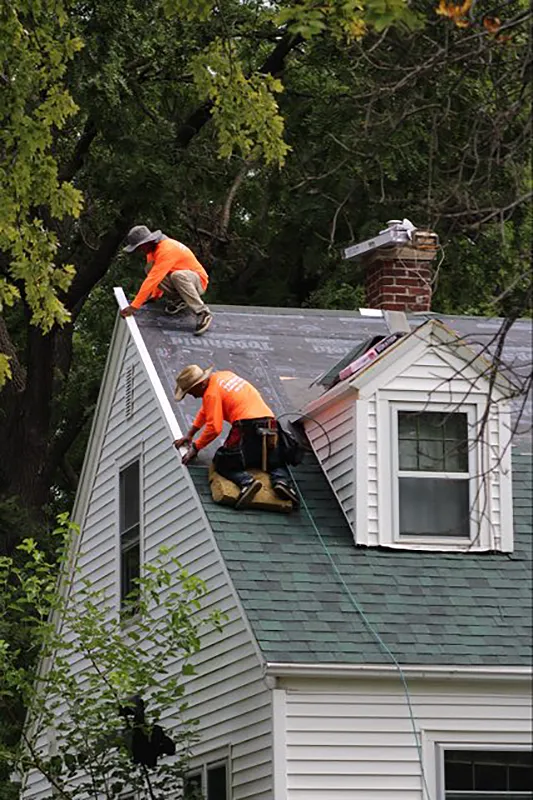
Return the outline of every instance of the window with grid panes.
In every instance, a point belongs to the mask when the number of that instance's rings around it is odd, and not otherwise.
[[[132,595],[137,589],[135,581],[140,575],[140,478],[139,461],[137,460],[119,472],[119,514],[120,536],[120,591],[121,605],[123,605],[127,597]]]
[[[486,750],[444,750],[444,776],[445,800],[533,800],[533,764],[531,751]]]
[[[453,413],[398,410],[399,520],[399,536],[469,537],[470,533],[470,481],[468,435],[468,419],[466,413]]]
[[[227,777],[227,765],[224,761],[223,763],[205,765],[200,772],[192,773],[186,776],[184,783],[184,800],[228,800]]]

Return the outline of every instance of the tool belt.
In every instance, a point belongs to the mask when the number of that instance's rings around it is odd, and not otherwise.
[[[243,448],[243,441],[249,433],[261,439],[261,468],[266,472],[268,465],[268,452],[278,447],[279,439],[277,419],[271,417],[238,420],[233,423],[230,431],[224,443],[215,456],[215,469],[217,461],[223,460],[227,465],[236,470],[245,468]]]

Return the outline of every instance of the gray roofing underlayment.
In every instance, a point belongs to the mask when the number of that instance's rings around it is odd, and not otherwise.
[[[239,512],[213,503],[207,480],[207,466],[216,443],[202,453],[190,471],[230,574],[264,656],[269,661],[358,664],[391,663],[355,607],[332,564],[333,560],[353,598],[396,659],[402,664],[493,665],[531,665],[531,549],[532,540],[531,403],[523,411],[513,456],[514,553],[427,553],[355,546],[350,528],[317,461],[310,455],[294,472],[304,502],[299,512],[288,515],[252,510]],[[193,337],[194,318],[186,315],[167,317],[154,305],[142,308],[136,320],[183,432],[187,430],[200,404],[190,397],[178,405],[173,398],[176,373],[189,363],[235,371],[255,384],[276,414],[296,418],[304,404],[324,391],[316,381],[367,337],[388,333],[383,319],[362,317],[358,312],[213,306],[214,324],[203,337]],[[502,321],[419,313],[410,317],[411,328],[437,317],[478,350],[493,343]],[[511,373],[523,375],[531,368],[531,320],[517,321],[507,336],[503,359]]]

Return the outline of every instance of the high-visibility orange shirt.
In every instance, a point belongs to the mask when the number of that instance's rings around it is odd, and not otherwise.
[[[259,392],[252,384],[230,371],[218,371],[211,375],[208,386],[202,398],[202,407],[194,419],[193,426],[199,429],[205,426],[204,430],[195,442],[198,450],[204,448],[222,432],[224,420],[233,423],[239,420],[269,417],[273,418],[274,414],[262,398]]]
[[[168,238],[157,243],[155,250],[147,255],[147,264],[153,264],[131,305],[136,308],[140,308],[150,297],[157,298],[161,296],[163,292],[157,288],[167,275],[177,270],[190,270],[198,274],[204,290],[208,287],[208,275],[191,250],[183,244],[175,240]]]

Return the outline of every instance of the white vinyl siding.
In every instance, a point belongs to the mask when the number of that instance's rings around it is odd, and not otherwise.
[[[209,590],[203,609],[217,608],[229,616],[222,635],[214,630],[205,636],[201,652],[194,658],[198,676],[190,677],[186,693],[191,718],[198,718],[200,741],[195,747],[193,765],[207,753],[231,746],[231,758],[228,764],[232,800],[270,800],[272,789],[270,695],[264,684],[256,648],[236,600],[214,538],[187,470],[182,467],[158,403],[140,362],[135,345],[130,341],[118,357],[120,370],[102,441],[82,528],[78,561],[82,576],[113,593],[117,610],[119,602],[119,583],[118,474],[120,469],[140,453],[143,505],[141,512],[141,564],[153,560],[162,545],[174,546],[173,552],[188,570],[206,580]],[[32,772],[22,800],[45,800],[49,795],[45,782]],[[127,398],[125,375],[135,364],[135,413],[127,419],[125,411]],[[85,663],[81,659],[71,666],[79,672]],[[172,715],[171,710],[161,721],[164,728]]]
[[[313,416],[319,424],[310,419],[306,425],[306,431],[324,471],[338,499],[349,522],[353,524],[355,517],[354,493],[355,489],[353,468],[355,449],[355,410],[352,398],[341,401],[322,412],[315,413]]]
[[[399,682],[357,681],[310,681],[286,682],[286,742],[287,800],[424,800],[421,768],[405,697]],[[531,741],[531,701],[527,683],[515,686],[509,683],[491,685],[412,680],[409,685],[416,728],[421,738],[425,776],[431,800],[442,800],[437,793],[438,786],[436,741],[460,733],[468,741],[490,736],[501,745],[527,746]]]
[[[470,540],[434,537],[406,538],[397,536],[397,475],[393,465],[398,452],[391,412],[394,407],[406,409],[460,411],[468,407],[479,423],[484,416],[488,395],[488,381],[453,352],[453,346],[440,341],[433,345],[421,337],[419,341],[407,339],[358,376],[346,382],[346,392],[336,397],[343,385],[336,386],[320,400],[312,402],[305,412],[322,424],[327,434],[314,422],[305,418],[305,428],[314,451],[351,526],[356,543],[362,545],[448,551],[467,549],[512,551],[512,520],[509,403],[494,401],[501,396],[495,388],[483,441],[470,451],[471,473],[482,476],[469,492],[476,502],[473,508]]]
[[[393,465],[397,460],[397,446],[392,418],[393,410],[398,408],[452,413],[458,411],[469,412],[469,435],[475,440],[487,403],[487,383],[478,373],[440,345],[441,350],[427,348],[413,364],[386,384],[379,392],[378,434],[384,443],[378,470],[381,515],[378,544],[419,549],[454,550],[468,548],[481,550],[510,549],[512,538],[512,523],[510,513],[503,518],[500,512],[499,495],[502,491],[507,494],[510,506],[510,448],[505,446],[510,436],[501,430],[509,416],[505,404],[491,405],[483,442],[474,442],[469,454],[472,475],[477,476],[471,482],[471,539],[466,544],[454,543],[445,538],[417,542],[412,539],[401,541],[398,535],[397,476]],[[425,390],[421,393],[423,375]]]

